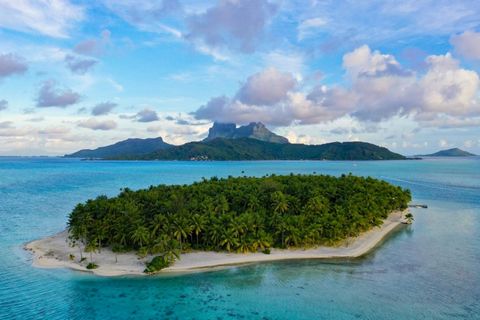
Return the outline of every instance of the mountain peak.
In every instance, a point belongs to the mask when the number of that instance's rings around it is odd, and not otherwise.
[[[237,128],[235,123],[226,123],[214,122],[213,126],[209,130],[208,137],[204,140],[207,141],[212,140],[216,138],[225,138],[229,139],[246,138],[250,138],[268,142],[279,143],[289,143],[287,138],[277,135],[266,128],[264,124],[260,122],[251,122],[247,125],[241,126]]]

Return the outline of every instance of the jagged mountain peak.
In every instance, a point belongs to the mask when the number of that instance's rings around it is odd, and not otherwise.
[[[263,123],[259,122],[251,122],[248,124],[237,128],[236,124],[232,123],[228,123],[214,122],[213,126],[209,130],[209,135],[205,140],[207,141],[219,138],[235,139],[240,138],[250,138],[268,142],[279,143],[289,143],[288,139],[284,137],[278,135],[270,131]]]

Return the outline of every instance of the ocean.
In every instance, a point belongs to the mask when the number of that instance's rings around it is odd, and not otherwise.
[[[0,161],[0,319],[310,319],[480,319],[480,158],[431,159],[416,161],[338,161],[170,162],[163,161],[141,162],[80,161],[75,159],[2,157]],[[362,258],[349,260],[314,260],[271,262],[192,274],[105,278],[64,269],[38,269],[31,266],[32,256],[22,249],[24,243],[59,232],[66,227],[67,218],[74,205],[101,194],[116,195],[122,187],[136,189],[158,184],[188,184],[204,177],[238,175],[261,176],[267,174],[288,174],[293,172],[337,175],[348,173],[379,178],[412,190],[413,203],[428,204],[428,209],[412,209],[415,219],[414,225],[398,230],[375,250]]]

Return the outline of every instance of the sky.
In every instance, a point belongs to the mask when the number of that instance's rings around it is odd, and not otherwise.
[[[87,1],[63,0],[0,0],[0,155],[61,155],[81,149],[106,145],[128,138],[162,137],[167,143],[178,144],[203,139],[214,121],[242,124],[259,121],[278,134],[286,136],[291,142],[317,144],[335,141],[368,141],[406,155],[421,154],[453,147],[480,153],[480,2],[476,0],[373,0],[369,1],[339,0],[157,0],[109,0]]]

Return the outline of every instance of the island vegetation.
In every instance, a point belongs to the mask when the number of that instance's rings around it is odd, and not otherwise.
[[[148,154],[127,156],[123,155],[107,158],[114,160],[213,160],[217,161],[222,160],[405,160],[406,158],[399,154],[392,152],[386,148],[372,144],[363,142],[336,142],[319,145],[313,145],[282,143],[273,143],[250,138],[238,138],[234,139],[222,138],[216,138],[212,140],[197,142],[190,142],[183,145],[160,150]]]
[[[136,191],[125,188],[115,197],[101,196],[77,205],[69,216],[68,229],[72,244],[81,244],[87,252],[93,252],[109,246],[115,252],[137,251],[140,256],[151,254],[156,256],[147,266],[146,272],[155,272],[170,265],[183,252],[191,250],[209,250],[245,253],[262,251],[268,254],[270,248],[309,247],[334,243],[348,237],[354,236],[381,224],[392,211],[405,209],[411,198],[410,191],[377,179],[347,175],[337,177],[322,175],[292,175],[287,176],[237,177],[203,179],[190,185],[160,185]]]

